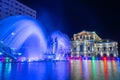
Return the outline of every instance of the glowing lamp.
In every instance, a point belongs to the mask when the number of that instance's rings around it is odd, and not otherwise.
[[[107,58],[105,57],[103,57],[103,60],[107,60]]]

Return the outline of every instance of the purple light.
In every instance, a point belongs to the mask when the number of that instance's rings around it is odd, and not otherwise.
[[[21,62],[24,62],[24,60],[21,60]]]
[[[88,60],[87,56],[86,58],[85,56],[85,60]]]
[[[82,58],[80,57],[77,59],[82,60]]]

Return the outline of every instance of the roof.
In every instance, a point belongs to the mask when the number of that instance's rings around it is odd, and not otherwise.
[[[80,35],[78,36],[83,35],[94,35],[95,36],[94,40],[97,41],[101,40],[101,38],[94,32],[96,31],[83,31],[81,32],[80,32],[76,34],[73,35],[76,36]]]

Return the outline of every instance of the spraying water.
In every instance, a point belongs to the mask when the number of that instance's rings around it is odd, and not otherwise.
[[[52,42],[53,40],[53,45],[52,50],[53,54],[57,55],[56,56],[55,59],[58,60],[62,60],[66,59],[67,56],[70,51],[71,46],[71,42],[68,36],[65,34],[59,31],[54,31],[51,36]]]
[[[39,25],[37,21],[29,17],[23,16],[14,16],[7,18],[1,21],[0,24],[0,39],[1,43],[2,43],[6,46],[10,47],[12,49],[16,49],[14,50],[18,51],[23,48],[25,48],[25,51],[23,51],[27,53],[21,53],[22,55],[26,55],[25,57],[28,59],[34,59],[38,58],[41,59],[43,54],[45,53],[47,48],[46,40],[45,36],[46,37],[43,26],[40,25],[40,23]],[[28,46],[32,45],[31,46],[31,47]]]
[[[1,44],[9,48],[7,49],[11,49],[17,52],[12,52],[12,56],[13,55],[19,58],[20,57],[24,58],[30,61],[35,60],[42,60],[47,59],[44,57],[46,53],[47,54],[46,56],[48,59],[51,55],[55,57],[50,58],[53,60],[62,60],[66,59],[67,55],[70,51],[71,43],[69,37],[65,34],[59,31],[53,31],[51,35],[47,35],[44,27],[39,24],[36,20],[26,16],[13,16],[8,18],[7,18],[1,21],[0,24],[0,40]],[[47,36],[49,36],[51,37],[47,39]]]

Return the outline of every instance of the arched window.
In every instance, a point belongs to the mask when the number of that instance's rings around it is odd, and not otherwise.
[[[111,50],[109,51],[112,51],[112,47],[108,48]]]
[[[100,50],[98,46],[97,51],[99,51]]]
[[[77,40],[79,40],[78,36],[76,39]]]
[[[90,47],[88,47],[88,51],[90,51]]]
[[[106,51],[106,47],[103,47],[103,51]]]
[[[82,35],[80,35],[80,39],[82,39]]]

